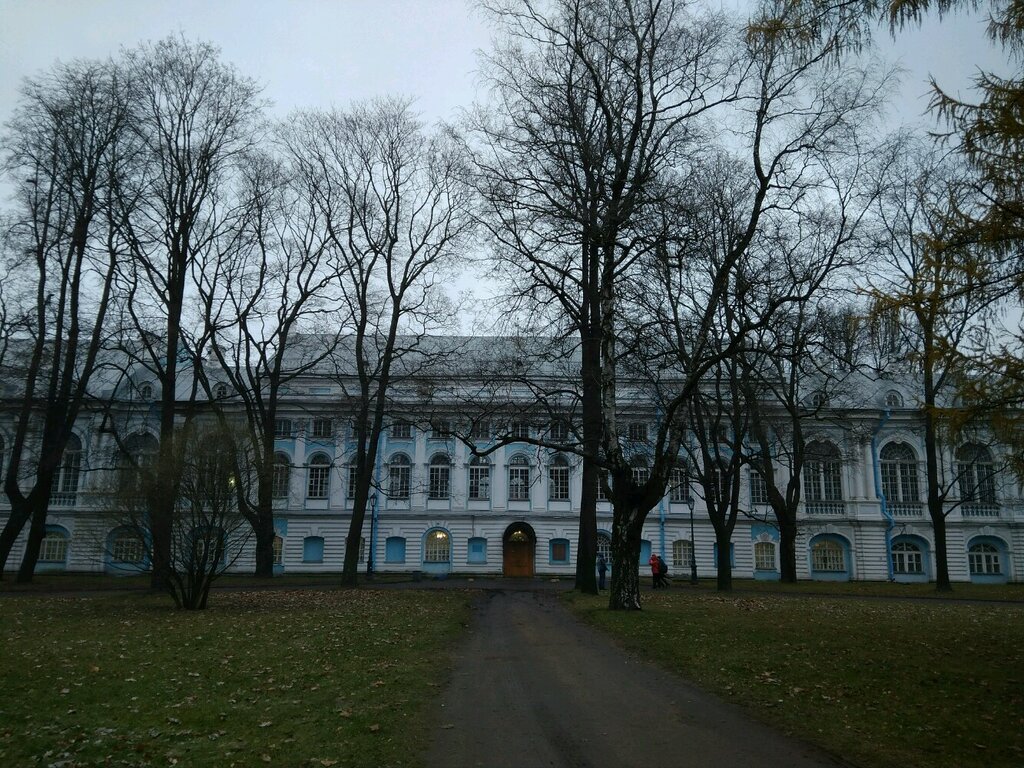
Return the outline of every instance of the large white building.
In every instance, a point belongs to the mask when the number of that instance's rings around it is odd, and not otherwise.
[[[483,448],[494,444],[493,422],[468,414],[466,401],[438,404],[438,390],[431,393],[431,413],[417,408],[418,388],[412,385],[380,441],[377,486],[364,524],[360,558],[364,565],[372,554],[374,571],[434,575],[570,576],[574,573],[581,490],[581,459],[520,442],[501,446],[485,457],[474,457],[465,440]],[[806,427],[814,459],[805,468],[797,547],[800,579],[928,581],[935,575],[934,537],[925,506],[922,423],[910,393],[881,380],[867,387],[856,408],[836,408]],[[315,372],[291,383],[276,426],[278,466],[274,476],[276,569],[285,573],[340,572],[352,505],[352,442],[345,418],[343,384],[337,377]],[[80,417],[54,493],[38,570],[130,573],[142,556],[137,543],[106,507],[117,448],[105,417],[97,412]],[[1007,472],[999,472],[999,447],[967,443],[947,450],[944,465],[958,476],[947,522],[947,547],[951,580],[985,582],[1024,581],[1024,502],[1021,486]],[[714,576],[718,554],[699,486],[691,485],[681,465],[667,494],[651,512],[643,531],[642,564],[652,551],[662,554],[675,572],[688,573],[692,551],[700,577]],[[730,552],[735,578],[778,579],[779,538],[760,481],[745,475],[743,501]],[[128,438],[137,452],[156,449],[155,385],[141,376],[123,385],[131,410]],[[640,441],[655,429],[655,413],[634,406],[627,428]],[[525,418],[502,427],[526,437],[561,426]],[[609,501],[598,502],[599,548],[607,548],[613,519]],[[253,569],[251,546],[232,568],[244,572]],[[24,533],[6,566],[15,570],[21,561]],[[0,421],[0,438],[9,446],[7,426]],[[230,391],[218,384],[214,394],[230,399]],[[6,499],[0,499],[0,520],[6,519]]]

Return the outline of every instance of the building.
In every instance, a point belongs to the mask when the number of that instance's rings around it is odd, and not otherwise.
[[[379,490],[372,496],[360,547],[360,561],[377,571],[443,576],[448,574],[571,577],[575,570],[581,467],[579,457],[513,441],[482,457],[471,454],[467,439],[482,449],[495,446],[493,421],[468,415],[466,400],[453,397],[460,384],[426,392],[422,381],[401,389],[395,416],[381,438],[377,474]],[[925,506],[921,417],[907,392],[883,380],[861,385],[857,406],[837,407],[807,427],[811,459],[805,468],[798,540],[798,574],[801,579],[928,581],[935,577],[934,537]],[[336,572],[341,570],[353,498],[351,433],[346,423],[342,379],[316,370],[291,383],[276,424],[275,553],[277,571],[288,573]],[[118,459],[108,419],[97,411],[80,417],[53,495],[38,571],[133,572],[143,559],[140,543],[110,515],[108,487]],[[1024,492],[1013,476],[999,471],[1000,447],[969,442],[946,451],[944,465],[958,477],[947,523],[949,571],[953,582],[1024,582]],[[642,564],[652,551],[662,554],[674,572],[688,573],[693,554],[700,577],[714,577],[718,553],[699,487],[691,487],[685,466],[678,467],[667,495],[651,512],[643,531]],[[735,578],[778,579],[779,534],[772,524],[762,480],[748,474],[743,485],[743,502],[730,553]],[[141,376],[122,386],[131,452],[156,452],[154,384]],[[626,418],[631,437],[642,441],[655,426],[656,413],[634,403]],[[504,420],[502,430],[524,438],[565,427],[557,422]],[[598,501],[599,549],[609,547],[612,518],[610,502]],[[232,567],[241,573],[253,569],[251,546]],[[24,533],[6,567],[16,569],[21,559]],[[230,399],[231,393],[218,383],[214,396]],[[7,444],[6,426],[0,421],[0,438]],[[538,375],[561,375],[552,366]],[[8,507],[0,500],[0,520]]]

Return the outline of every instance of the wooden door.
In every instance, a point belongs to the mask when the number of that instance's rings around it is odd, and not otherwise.
[[[503,566],[503,574],[508,577],[533,577],[534,555],[532,542],[526,541],[508,541],[504,543]]]

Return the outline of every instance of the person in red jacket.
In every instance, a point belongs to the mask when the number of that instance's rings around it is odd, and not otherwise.
[[[661,580],[659,572],[659,567],[658,556],[652,553],[649,562],[652,574],[652,589],[657,589],[661,584]]]

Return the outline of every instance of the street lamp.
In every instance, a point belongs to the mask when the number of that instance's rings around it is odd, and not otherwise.
[[[375,531],[377,512],[377,493],[372,493],[369,498],[371,506],[371,526],[370,533],[369,552],[367,558],[367,578],[372,580],[374,572]]]
[[[687,497],[687,504],[689,511],[691,540],[691,556],[690,561],[691,570],[690,583],[694,585],[698,584],[698,580],[696,562],[696,552],[694,530],[694,517],[693,515],[695,502],[692,494]]]

